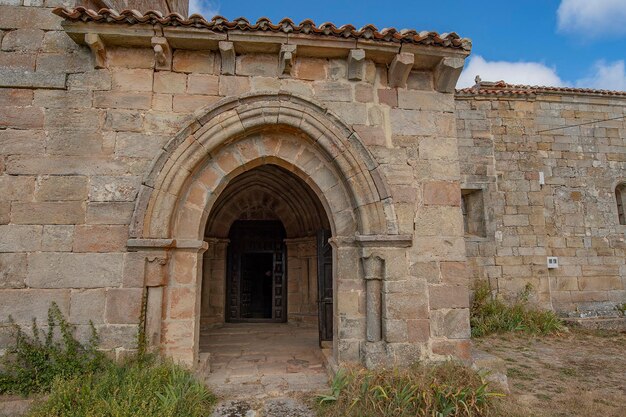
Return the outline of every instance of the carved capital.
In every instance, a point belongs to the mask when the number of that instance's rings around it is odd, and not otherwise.
[[[168,257],[160,255],[147,255],[145,258],[144,282],[147,287],[165,286],[167,282],[167,269]]]
[[[364,272],[364,276],[366,280],[382,280],[384,277],[384,272],[385,262],[383,258],[377,255],[372,254],[366,257],[361,257]]]
[[[155,56],[155,69],[158,70],[170,71],[172,67],[172,50],[166,38],[164,37],[152,37],[152,44]]]

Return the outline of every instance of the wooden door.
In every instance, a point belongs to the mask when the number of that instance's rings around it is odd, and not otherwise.
[[[233,224],[229,235],[230,241],[228,252],[227,285],[227,314],[226,321],[231,322],[285,322],[287,317],[286,310],[287,306],[286,263],[286,248],[284,243],[285,233],[281,223],[276,221],[238,221]],[[263,302],[259,304],[259,298],[264,298]]]
[[[333,340],[333,300],[332,247],[328,241],[332,233],[328,230],[322,230],[318,232],[317,243],[318,302],[319,326],[319,338],[320,346],[325,342]]]

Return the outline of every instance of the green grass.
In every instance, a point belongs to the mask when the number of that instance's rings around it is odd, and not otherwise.
[[[110,364],[104,371],[78,376],[68,379],[57,379],[53,385],[49,397],[42,403],[35,406],[27,416],[31,417],[151,417],[197,417],[208,416],[215,399],[205,386],[197,380],[189,371],[171,363],[154,360],[139,361],[135,360],[122,364]]]
[[[475,286],[470,318],[472,337],[480,337],[498,333],[517,332],[524,332],[543,335],[557,333],[564,329],[562,321],[554,312],[539,310],[528,305],[527,300],[530,288],[526,289],[518,301],[508,304],[499,299],[493,298],[488,284],[483,281],[478,281]]]
[[[205,385],[198,381],[190,371],[174,364],[146,354],[142,331],[138,331],[138,353],[123,363],[117,363],[107,358],[98,348],[98,336],[93,326],[91,340],[83,345],[74,338],[72,327],[65,319],[54,302],[49,309],[47,328],[44,332],[33,320],[31,336],[10,319],[15,338],[15,344],[2,359],[0,367],[0,393],[28,395],[41,393],[48,394],[47,398],[35,406],[28,415],[34,417],[193,417],[208,416],[215,399]]]
[[[335,377],[329,394],[317,396],[318,415],[322,417],[410,417],[419,416],[450,417],[497,416],[495,398],[502,395],[490,391],[487,384],[478,373],[456,362],[445,362],[431,365],[415,365],[406,369],[383,370],[368,370],[360,368],[352,368],[341,370]]]

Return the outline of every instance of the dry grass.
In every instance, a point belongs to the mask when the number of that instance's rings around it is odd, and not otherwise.
[[[496,335],[474,340],[475,346],[505,360],[511,393],[505,400],[506,405],[503,409],[502,417],[586,417],[590,416],[621,417],[626,416],[626,356],[623,351],[626,346],[626,333],[599,331],[585,331],[575,329],[557,336],[530,337],[526,335]]]
[[[319,415],[325,417],[406,417],[423,416],[446,417],[495,416],[502,415],[497,409],[496,400],[501,394],[493,393],[478,373],[462,365],[452,361],[433,365],[416,365],[403,369],[370,371],[362,368],[349,368],[338,373],[333,382],[331,394],[318,397]]]

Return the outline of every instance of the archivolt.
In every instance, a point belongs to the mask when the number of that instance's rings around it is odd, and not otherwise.
[[[356,232],[366,235],[379,234],[398,234],[397,221],[386,182],[378,165],[358,136],[336,116],[320,105],[292,94],[251,94],[236,98],[225,99],[198,113],[190,124],[168,143],[154,162],[150,172],[145,179],[135,210],[131,230],[131,238],[202,238],[204,223],[191,227],[183,214],[185,210],[201,211],[202,215],[194,220],[206,222],[210,208],[229,180],[245,170],[271,162],[297,173],[319,194],[336,229],[338,212],[349,210],[356,215]],[[203,192],[202,197],[196,197],[196,204],[192,203],[194,190],[198,193],[198,186]],[[323,184],[330,176],[335,178],[339,184]],[[339,194],[346,195],[349,207],[343,208],[345,204]],[[321,165],[313,166],[317,157]],[[337,197],[327,196],[334,191]],[[349,227],[341,232],[349,232]]]

